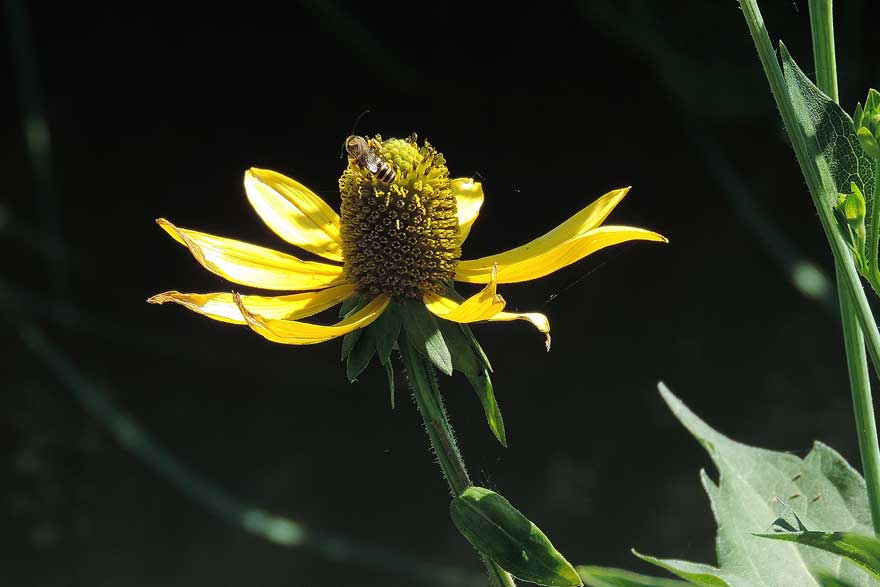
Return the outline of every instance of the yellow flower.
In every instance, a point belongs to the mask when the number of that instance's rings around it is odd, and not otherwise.
[[[472,260],[460,260],[462,246],[483,204],[482,185],[470,178],[450,179],[444,157],[425,141],[420,147],[415,138],[383,140],[378,136],[368,142],[375,160],[394,171],[393,181],[351,155],[339,183],[342,200],[341,217],[318,196],[298,182],[274,171],[252,168],[245,173],[244,184],[248,200],[268,227],[288,243],[321,257],[327,262],[302,260],[290,254],[179,227],[160,217],[158,224],[208,270],[235,283],[262,289],[301,292],[278,296],[242,295],[226,292],[199,294],[170,291],[148,298],[150,303],[174,302],[209,318],[247,326],[270,341],[288,344],[311,344],[323,342],[368,326],[378,318],[394,299],[418,298],[435,317],[454,322],[526,320],[549,337],[549,322],[543,314],[504,312],[505,302],[496,292],[497,284],[521,282],[543,277],[605,247],[633,240],[668,242],[661,234],[625,226],[601,225],[630,189],[625,187],[607,193],[546,234],[518,248]],[[335,325],[322,325],[301,321],[356,296],[362,302]],[[450,286],[452,281],[486,285],[480,292],[462,301]]]

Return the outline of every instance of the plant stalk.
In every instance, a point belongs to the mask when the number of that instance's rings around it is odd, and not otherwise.
[[[432,366],[427,361],[410,343],[404,335],[399,339],[401,355],[417,407],[423,419],[428,436],[452,495],[457,497],[466,489],[473,486],[454,438],[452,427],[447,417]],[[496,587],[516,587],[512,577],[492,560],[481,554],[492,583]]]
[[[864,337],[854,310],[852,297],[847,291],[840,263],[836,262],[840,309],[853,405],[862,466],[866,481],[873,524],[875,534],[880,533],[880,450],[874,413]],[[833,100],[839,103],[835,54],[832,0],[809,0],[809,9],[817,83],[819,89]],[[880,208],[875,201],[872,211],[873,220],[868,245],[868,258],[872,269],[876,266],[878,217],[877,212]]]
[[[776,103],[782,117],[822,226],[842,277],[843,291],[849,295],[853,312],[858,318],[875,371],[880,376],[880,334],[860,281],[851,253],[839,232],[829,202],[837,196],[835,186],[827,184],[819,168],[820,162],[811,157],[805,134],[800,129],[793,106],[788,96],[783,74],[757,4],[755,0],[741,0],[740,4]]]
[[[847,361],[857,433],[863,471],[867,486],[870,509],[875,534],[880,536],[880,459],[880,452],[878,452],[878,439],[869,378],[869,373],[862,332],[854,315],[851,298],[845,291],[845,286],[842,282],[842,273],[837,271],[839,299]]]

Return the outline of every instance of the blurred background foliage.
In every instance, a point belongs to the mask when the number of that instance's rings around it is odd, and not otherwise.
[[[2,132],[0,208],[0,314],[3,324],[0,496],[1,582],[13,585],[411,585],[412,560],[480,573],[469,546],[450,523],[439,478],[411,401],[389,410],[383,369],[371,367],[354,386],[346,382],[337,343],[301,348],[274,346],[250,332],[143,302],[156,291],[227,291],[231,286],[202,270],[152,222],[162,215],[183,226],[267,245],[279,244],[246,203],[240,180],[247,166],[267,167],[295,177],[336,205],[341,143],[362,110],[359,132],[405,137],[415,130],[445,153],[453,174],[482,177],[488,200],[465,249],[470,258],[511,247],[543,232],[612,187],[635,186],[611,222],[652,228],[670,237],[670,246],[630,245],[607,251],[540,281],[502,289],[511,308],[547,312],[553,326],[553,351],[545,354],[542,338],[520,323],[475,328],[496,369],[496,392],[507,422],[510,449],[500,448],[485,426],[478,400],[459,377],[441,383],[476,483],[499,490],[544,529],[572,562],[648,569],[628,549],[712,561],[714,528],[696,473],[707,460],[659,401],[655,385],[661,378],[714,427],[744,442],[803,454],[817,438],[858,462],[840,333],[827,277],[831,260],[735,2],[582,1],[500,8],[469,4],[249,3],[245,6],[110,3],[85,5],[7,0],[0,72]],[[111,432],[69,392],[95,385],[175,459],[225,492],[361,547],[337,549],[328,574],[328,549],[281,549],[212,514],[129,450],[134,436]],[[841,100],[848,111],[880,74],[867,49],[867,3],[850,1],[836,7]],[[807,8],[801,1],[765,2],[765,19],[806,70],[811,60]],[[378,568],[365,544],[393,554],[397,571]]]

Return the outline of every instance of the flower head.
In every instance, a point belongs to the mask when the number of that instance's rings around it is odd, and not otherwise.
[[[248,199],[262,220],[284,240],[325,260],[307,261],[287,253],[178,227],[163,218],[156,222],[210,271],[235,283],[262,289],[300,292],[282,295],[242,295],[226,292],[197,294],[171,291],[150,297],[150,303],[174,302],[213,319],[247,326],[270,341],[288,344],[314,344],[356,332],[377,321],[390,306],[411,306],[414,301],[443,323],[526,320],[549,338],[549,322],[543,314],[504,312],[505,301],[496,291],[498,284],[529,281],[549,274],[603,248],[630,240],[667,241],[662,235],[638,228],[601,225],[630,188],[610,191],[543,236],[514,249],[472,260],[460,260],[462,247],[483,203],[482,185],[470,178],[450,179],[444,156],[426,141],[419,145],[416,138],[383,140],[379,135],[364,142],[365,150],[352,154],[340,179],[341,217],[307,187],[277,172],[253,168],[245,173],[244,185]],[[342,319],[331,326],[302,321],[345,301]],[[453,281],[485,285],[481,291],[464,300],[453,290]]]

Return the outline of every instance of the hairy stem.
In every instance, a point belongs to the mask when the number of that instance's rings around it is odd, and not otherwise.
[[[460,452],[455,441],[452,428],[445,411],[432,366],[427,361],[409,342],[404,335],[399,339],[401,355],[419,412],[422,416],[429,439],[452,494],[457,497],[467,488],[473,486],[465,468]],[[515,583],[510,575],[489,558],[481,555],[493,585],[497,587],[514,587]]]

